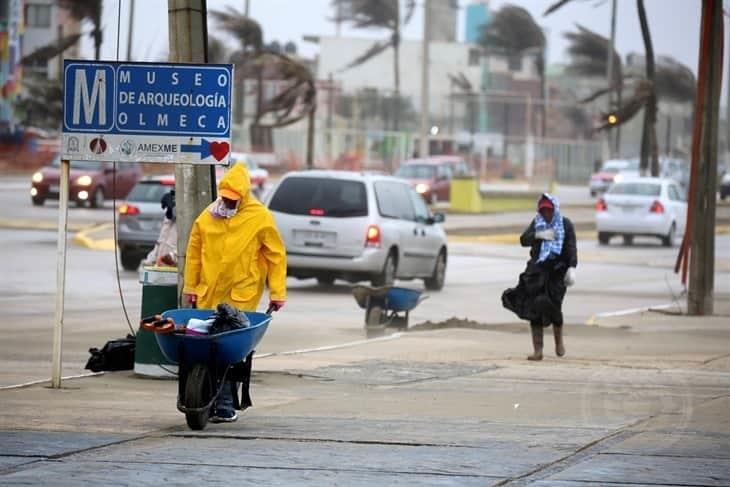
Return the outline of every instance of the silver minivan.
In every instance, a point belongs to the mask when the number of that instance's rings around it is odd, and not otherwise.
[[[286,246],[289,276],[302,279],[315,278],[323,285],[332,284],[337,277],[352,282],[370,280],[374,286],[391,285],[395,279],[423,279],[428,289],[439,290],[444,286],[447,258],[447,238],[440,223],[444,221],[444,214],[432,214],[423,200],[406,181],[389,176],[354,172],[316,170],[287,173],[264,201],[273,213]]]

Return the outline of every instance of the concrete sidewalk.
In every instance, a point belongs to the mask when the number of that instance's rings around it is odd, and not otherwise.
[[[497,325],[407,332],[389,341],[369,342],[333,349],[256,359],[253,389],[254,405],[235,424],[209,425],[205,432],[189,432],[175,406],[176,384],[172,381],[140,380],[127,371],[68,381],[60,391],[39,385],[0,391],[0,482],[4,485],[87,484],[148,485],[226,482],[274,485],[513,485],[565,486],[600,485],[730,485],[730,336],[728,303],[719,303],[720,316],[699,318],[647,313],[600,319],[597,326],[567,326],[566,333],[567,357],[555,358],[547,329],[546,359],[539,364],[525,361],[530,339],[525,325]]]

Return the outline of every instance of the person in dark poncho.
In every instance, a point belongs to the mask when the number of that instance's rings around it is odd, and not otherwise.
[[[552,325],[555,342],[556,355],[561,356],[565,354],[562,329],[563,322],[562,303],[567,287],[574,285],[577,262],[576,235],[572,221],[561,215],[558,199],[545,192],[538,200],[538,213],[519,239],[522,247],[530,247],[530,259],[525,270],[519,277],[518,286],[505,290],[502,296],[503,307],[514,312],[517,316],[530,322],[534,352],[527,360],[543,360],[543,328]]]

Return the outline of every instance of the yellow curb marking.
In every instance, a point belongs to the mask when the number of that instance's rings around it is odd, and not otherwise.
[[[96,233],[107,230],[112,227],[112,224],[106,223],[105,224],[95,225],[80,231],[75,235],[73,240],[75,244],[94,250],[111,251],[115,250],[115,243],[114,238],[94,239],[90,237],[90,235]]]
[[[26,230],[58,230],[58,221],[28,219],[13,219],[0,217],[0,228]],[[68,227],[69,231],[81,231],[86,228],[88,228],[88,224],[74,223],[76,224],[69,224]]]

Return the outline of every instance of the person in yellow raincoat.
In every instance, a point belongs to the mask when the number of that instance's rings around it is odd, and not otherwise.
[[[223,176],[218,187],[219,197],[200,214],[193,224],[188,243],[186,254],[183,292],[191,304],[195,304],[202,309],[214,309],[219,303],[227,303],[240,310],[253,312],[257,307],[267,283],[270,297],[269,309],[280,310],[286,301],[286,258],[285,247],[271,214],[251,193],[250,177],[244,165],[238,162]],[[233,405],[233,391],[237,391],[238,384],[232,383],[231,388],[224,387],[212,411],[211,422],[232,422],[238,418]]]

